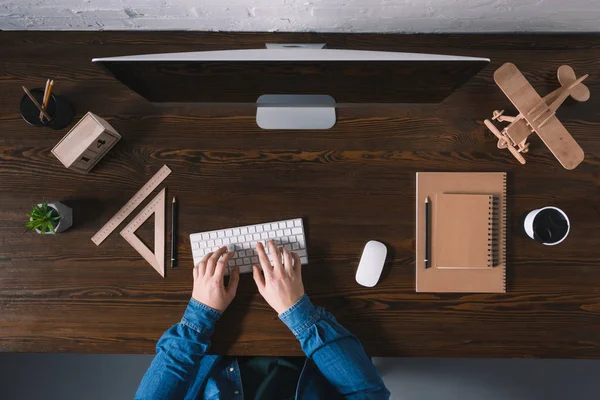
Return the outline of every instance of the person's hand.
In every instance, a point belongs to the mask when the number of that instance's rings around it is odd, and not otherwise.
[[[194,285],[193,288],[192,298],[209,307],[221,312],[224,312],[235,296],[239,281],[239,267],[231,267],[229,281],[226,288],[224,284],[224,276],[228,263],[235,254],[232,252],[227,253],[227,248],[224,247],[213,253],[207,253],[193,270]]]
[[[304,289],[301,274],[301,264],[299,256],[283,247],[278,249],[272,241],[268,241],[268,247],[273,260],[272,265],[261,242],[258,242],[256,247],[262,269],[253,264],[253,277],[257,285],[259,292],[271,307],[279,314],[285,311],[293,305],[304,295]],[[283,254],[283,264],[281,260]]]

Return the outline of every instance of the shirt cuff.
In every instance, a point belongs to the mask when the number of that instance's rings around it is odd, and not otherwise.
[[[182,319],[181,323],[199,333],[214,329],[214,326],[221,316],[222,313],[192,298],[189,303]]]
[[[305,293],[295,304],[279,315],[280,320],[285,323],[295,336],[299,335],[305,330],[316,322],[320,316],[319,310],[313,305],[308,296]]]

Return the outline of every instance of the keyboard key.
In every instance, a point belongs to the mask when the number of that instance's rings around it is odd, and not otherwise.
[[[251,262],[256,264],[257,263],[259,262],[259,258],[257,256],[253,256],[252,258],[251,256]]]
[[[258,233],[263,232],[263,226],[261,225],[257,225],[256,228],[256,230]]]
[[[248,229],[247,227],[243,227],[241,228],[240,229],[240,233],[244,235],[248,233]]]
[[[207,243],[204,241],[198,243],[200,248],[204,249],[205,248],[207,247]]]
[[[244,258],[243,260],[244,264],[250,264],[251,262],[250,258]]]
[[[229,261],[228,264],[229,267],[232,267],[236,265],[235,263],[235,259],[234,261],[233,259]]]
[[[246,251],[244,250],[242,250],[238,252],[238,256],[243,258],[244,257],[246,256]]]
[[[249,228],[248,226],[248,233],[251,233],[252,234],[256,232],[256,228],[254,226],[250,226]]]
[[[204,241],[208,240],[209,238],[209,234],[207,233],[202,233],[202,235],[201,236]]]
[[[269,237],[267,232],[262,232],[261,234],[261,238],[263,239],[267,239]]]
[[[247,243],[243,243],[243,249],[248,249],[250,248],[250,244],[246,242]]]
[[[236,228],[232,229],[232,232],[234,236],[236,236],[240,234],[240,230],[239,228]]]
[[[284,235],[286,236],[290,236],[292,235],[291,230],[292,229],[285,229],[284,231]]]
[[[286,224],[288,228],[290,228],[294,227],[294,225],[293,221],[287,221]]]
[[[221,238],[225,237],[225,233],[222,231],[218,231],[217,233],[217,237],[220,238]]]
[[[243,260],[240,258],[239,258],[235,260],[236,265],[239,266],[243,265]]]
[[[298,256],[302,258],[302,257],[306,257],[307,255],[307,253],[305,249],[301,249],[296,251],[295,252]]]
[[[245,241],[247,242],[251,242],[253,240],[253,236],[249,234],[245,236]]]
[[[252,271],[252,266],[250,265],[246,265],[248,266],[244,266],[240,267],[240,273],[251,273]]]
[[[192,247],[193,251],[195,249],[199,249],[200,247],[198,242],[194,242],[192,243]]]
[[[260,240],[261,237],[259,233],[255,233],[251,236],[253,236],[252,239],[253,241],[257,241]]]
[[[200,259],[204,257],[205,253],[201,250],[198,251],[193,251],[193,257],[195,258],[199,258],[198,262]],[[197,265],[197,263],[194,264]]]
[[[297,250],[301,247],[296,243],[293,243],[291,246],[293,251]]]
[[[285,229],[286,227],[286,223],[284,222],[280,222],[278,223],[279,229]]]
[[[223,240],[221,239],[216,239],[215,241],[215,245],[219,246],[223,245]]]
[[[305,248],[306,247],[305,238],[300,235],[297,236],[298,244],[299,244],[301,248]]]
[[[274,223],[270,225],[270,229],[273,230],[277,230],[278,228],[278,224],[276,223]]]
[[[217,233],[215,232],[211,232],[209,233],[210,239],[214,239],[217,238]]]
[[[227,245],[231,243],[230,238],[226,237],[223,240],[223,245]]]
[[[307,264],[308,262],[308,258],[306,257],[300,257],[301,264]]]
[[[301,227],[302,225],[301,220],[297,219],[298,220],[294,220],[294,223],[295,227]]]
[[[292,234],[296,235],[298,234],[302,234],[302,228],[297,227],[292,229]]]
[[[228,252],[232,252],[236,253],[235,245],[231,244],[230,244],[228,245],[227,246]],[[234,255],[234,259],[236,257],[235,253]]]
[[[241,243],[237,243],[236,245],[235,243],[235,249],[236,251],[240,251],[243,250],[243,247]]]
[[[207,247],[211,247],[211,248],[215,246],[215,241],[213,240],[209,240],[207,243]]]
[[[289,238],[285,236],[281,238],[281,242],[284,244],[290,243],[289,242]]]
[[[282,237],[284,235],[283,230],[277,230],[275,234],[276,234],[277,237]]]

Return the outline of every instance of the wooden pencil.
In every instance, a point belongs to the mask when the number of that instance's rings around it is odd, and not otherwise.
[[[46,85],[43,98],[42,107],[46,111],[47,107],[51,94],[54,82],[53,80],[48,79],[46,83]],[[40,112],[40,116],[39,117],[42,122],[43,122],[44,115]]]
[[[43,108],[26,87],[22,86],[22,88],[27,96],[28,96],[33,103],[40,111],[43,115],[43,116],[49,120],[51,120],[51,118],[46,112]]]

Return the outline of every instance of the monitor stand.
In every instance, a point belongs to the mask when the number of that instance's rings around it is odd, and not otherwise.
[[[263,129],[299,129],[314,130],[329,129],[335,125],[336,121],[336,115],[335,111],[336,103],[333,97],[326,95],[262,95],[257,100],[256,123]]]

